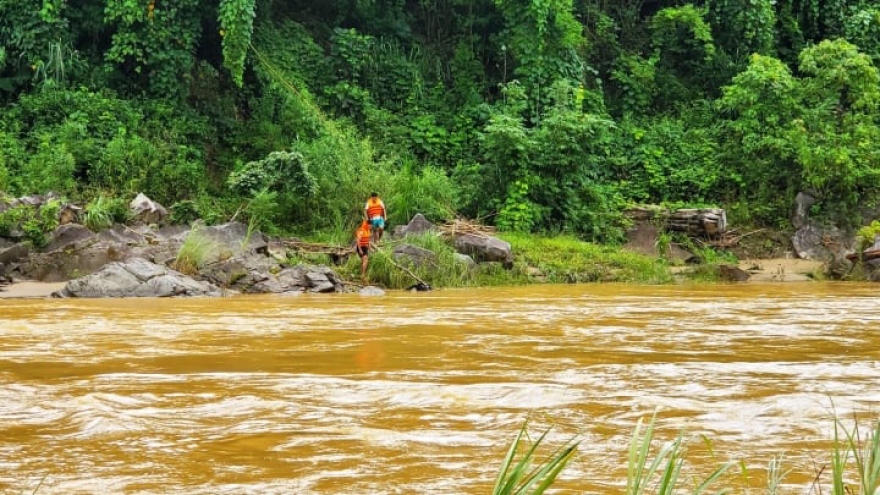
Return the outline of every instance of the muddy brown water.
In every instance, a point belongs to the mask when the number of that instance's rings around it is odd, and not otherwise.
[[[552,425],[551,446],[580,434],[580,453],[560,480],[558,493],[623,493],[626,473],[626,445],[637,420],[658,410],[658,436],[666,442],[682,431],[689,447],[683,478],[706,473],[724,461],[741,461],[722,482],[739,493],[760,493],[768,460],[780,453],[792,473],[784,480],[791,493],[807,493],[815,474],[826,462],[833,414],[876,419],[880,406],[880,302],[876,285],[794,283],[690,286],[550,286],[440,291],[369,298],[353,295],[174,300],[0,300],[0,493],[36,493],[351,494],[488,494],[507,445],[528,416],[533,433]]]

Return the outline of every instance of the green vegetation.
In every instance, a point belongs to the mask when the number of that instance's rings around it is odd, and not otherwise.
[[[211,257],[215,256],[219,253],[220,248],[214,240],[206,236],[200,231],[198,227],[194,227],[192,231],[185,238],[171,267],[179,272],[190,275],[196,274],[200,268],[202,268]]]
[[[633,203],[712,204],[727,208],[736,224],[789,230],[794,195],[807,189],[818,198],[811,217],[851,228],[866,224],[864,207],[880,202],[880,11],[873,1],[717,0],[672,1],[464,0],[287,1],[240,0],[163,2],[0,0],[0,190],[15,195],[53,191],[94,207],[93,225],[107,225],[96,197],[128,198],[140,191],[171,208],[177,222],[224,222],[239,212],[248,222],[270,231],[312,236],[317,231],[353,232],[367,193],[379,190],[389,207],[392,224],[401,224],[417,211],[436,221],[456,215],[483,219],[509,232],[559,232],[588,241],[616,244],[623,236],[622,208]],[[551,265],[547,277],[566,277]]]
[[[82,219],[82,223],[91,230],[95,232],[111,227],[115,223],[124,223],[130,219],[131,214],[127,203],[124,199],[116,198],[108,198],[103,195],[99,195],[87,204]]]
[[[722,464],[702,480],[691,479],[681,480],[680,475],[687,456],[687,449],[681,432],[673,441],[655,447],[656,413],[646,425],[640,418],[634,430],[629,445],[627,460],[626,495],[643,495],[648,494],[669,495],[686,493],[692,495],[734,493],[731,487],[716,489],[712,486],[724,485],[726,476],[737,463],[731,462]],[[880,487],[880,421],[875,421],[865,436],[861,436],[857,417],[852,430],[847,429],[838,418],[834,422],[834,438],[830,453],[830,479],[832,495],[874,495]],[[527,434],[525,424],[516,437],[503,461],[493,494],[541,494],[552,485],[568,463],[577,454],[578,440],[570,440],[542,460],[537,462],[536,452],[545,440],[547,431],[526,448],[523,444],[523,436]],[[782,470],[782,457],[775,457],[767,464],[766,491],[754,492],[777,495],[790,470]],[[512,469],[516,451],[524,449],[518,462]],[[821,466],[815,482],[820,483],[820,476],[827,466]],[[744,476],[748,475],[746,465],[743,461],[740,466]]]
[[[498,262],[470,266],[458,255],[450,244],[437,234],[429,234],[407,237],[405,243],[429,250],[437,256],[416,264],[407,258],[395,259],[393,250],[400,242],[386,242],[377,250],[371,253],[368,274],[370,282],[390,288],[405,288],[417,283],[413,275],[435,287],[456,287],[522,285],[538,282],[558,283],[604,282],[643,283],[669,283],[674,280],[668,264],[661,260],[629,252],[613,247],[584,242],[572,236],[539,237],[520,233],[500,235],[503,239],[511,243],[512,249],[516,254],[513,266],[508,269]],[[339,270],[347,280],[357,280],[360,275],[360,260],[353,254]]]
[[[520,456],[518,461],[514,463],[518,450],[523,446],[524,438],[527,434],[527,422],[522,428],[511,445],[504,459],[492,495],[541,495],[547,490],[575,454],[579,442],[572,441],[556,450],[545,459],[536,462],[536,452],[550,430],[545,432],[532,443]]]
[[[51,199],[39,208],[23,204],[8,209],[0,213],[0,237],[20,237],[29,242],[35,247],[40,248],[46,246],[49,240],[48,236],[58,225],[58,216],[61,206],[61,201],[57,199]]]

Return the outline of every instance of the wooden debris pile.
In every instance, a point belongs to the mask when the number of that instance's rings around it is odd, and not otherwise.
[[[342,246],[320,243],[312,243],[292,240],[290,241],[281,241],[280,244],[286,249],[294,252],[300,255],[316,255],[323,254],[328,255],[333,264],[343,264],[349,256],[354,253],[354,246]]]
[[[716,208],[685,209],[671,210],[660,207],[641,207],[628,210],[627,215],[635,221],[658,221],[664,230],[671,231],[684,232],[690,235],[700,235],[715,237],[723,235],[728,229],[726,214],[725,210]]]
[[[464,235],[473,235],[483,237],[493,236],[497,230],[493,227],[480,224],[470,220],[462,219],[456,219],[447,222],[438,228],[442,236],[451,239]]]

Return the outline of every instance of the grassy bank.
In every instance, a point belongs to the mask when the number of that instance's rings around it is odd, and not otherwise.
[[[452,246],[439,235],[431,234],[407,237],[405,243],[432,251],[435,256],[420,263],[414,263],[407,259],[394,258],[393,249],[404,241],[385,239],[379,249],[371,253],[368,277],[370,283],[393,289],[405,288],[415,283],[414,275],[435,287],[463,287],[557,283],[615,282],[654,284],[670,283],[674,280],[669,264],[662,260],[625,251],[621,248],[584,242],[570,236],[543,237],[510,233],[498,236],[511,244],[514,255],[513,265],[507,268],[496,262],[470,265],[457,256]],[[360,265],[357,256],[351,256],[338,270],[347,280],[360,280]]]

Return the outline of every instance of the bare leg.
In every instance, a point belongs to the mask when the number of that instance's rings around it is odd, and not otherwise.
[[[367,274],[366,276],[368,264],[368,257],[367,255],[363,255],[362,257],[361,255],[361,262],[362,282],[366,284],[367,280]]]

